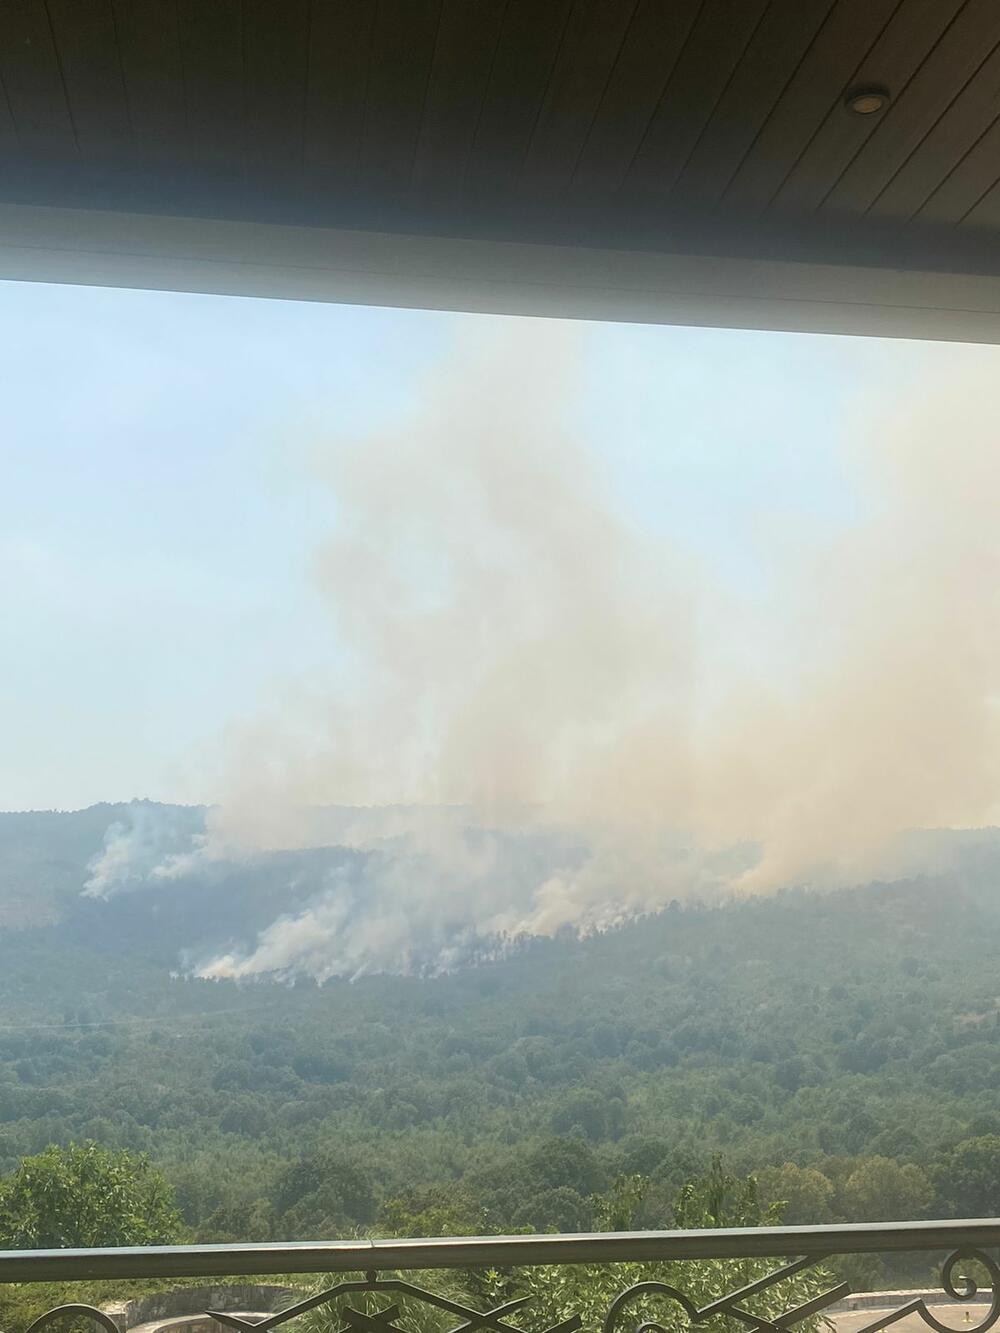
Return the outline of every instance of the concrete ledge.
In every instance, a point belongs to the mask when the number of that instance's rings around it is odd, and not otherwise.
[[[979,1293],[967,1301],[957,1301],[939,1289],[895,1291],[878,1291],[852,1294],[828,1306],[824,1313],[833,1315],[859,1309],[896,1309],[913,1300],[920,1299],[928,1306],[942,1306],[965,1310],[980,1307],[986,1308],[989,1304]]]
[[[183,1329],[190,1333],[200,1333],[200,1325],[204,1324],[217,1331],[217,1325],[205,1317],[205,1310],[216,1309],[229,1313],[252,1312],[274,1312],[288,1304],[295,1293],[283,1285],[242,1284],[181,1287],[140,1296],[130,1300],[103,1307],[122,1333],[146,1325],[176,1325],[179,1333]]]

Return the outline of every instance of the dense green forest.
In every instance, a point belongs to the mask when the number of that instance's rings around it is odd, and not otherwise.
[[[7,924],[0,939],[0,1170],[51,1145],[87,1140],[149,1154],[173,1186],[189,1235],[202,1239],[300,1238],[372,1229],[424,1232],[590,1227],[599,1200],[623,1177],[643,1178],[635,1223],[667,1226],[680,1188],[721,1152],[731,1172],[756,1175],[763,1203],[782,1199],[789,1222],[996,1214],[1000,1209],[1000,921],[990,852],[948,877],[820,895],[794,892],[712,908],[679,905],[606,934],[521,941],[497,958],[435,976],[367,975],[355,980],[238,983],[191,979],[177,963],[172,913],[216,912],[224,905],[144,896],[78,904],[79,858],[41,831],[51,862],[43,877],[22,833],[7,826],[0,857],[9,884]],[[79,844],[83,856],[105,814]]]

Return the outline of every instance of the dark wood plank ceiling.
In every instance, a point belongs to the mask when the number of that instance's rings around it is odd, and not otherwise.
[[[857,257],[865,250],[992,272],[1000,214],[1000,0],[0,0],[0,199],[553,240]],[[885,109],[864,117],[844,105],[849,90],[867,85],[889,90]]]

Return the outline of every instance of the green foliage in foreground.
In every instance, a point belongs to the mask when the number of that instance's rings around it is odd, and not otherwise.
[[[144,1157],[121,1151],[116,1153],[91,1142],[60,1147],[54,1144],[37,1155],[23,1159],[12,1175],[0,1183],[0,1247],[11,1249],[44,1249],[101,1246],[127,1246],[171,1243],[180,1239],[184,1227],[165,1176]]]
[[[596,1264],[481,1271],[436,1271],[384,1274],[385,1293],[350,1292],[299,1317],[300,1333],[334,1333],[345,1325],[341,1312],[347,1306],[371,1315],[391,1304],[399,1306],[395,1322],[406,1333],[444,1333],[455,1326],[456,1315],[389,1285],[400,1280],[442,1299],[483,1311],[523,1297],[528,1299],[513,1321],[527,1333],[541,1333],[577,1315],[592,1333],[600,1329],[617,1294],[635,1283],[654,1281],[675,1287],[700,1306],[760,1277],[780,1265],[766,1260],[602,1265]],[[149,1191],[149,1164],[122,1155],[109,1162],[91,1144],[43,1153],[44,1169],[33,1163],[19,1175],[18,1190],[38,1215],[44,1213],[49,1176],[54,1172],[72,1181],[60,1194],[60,1208],[77,1202],[90,1218],[92,1244],[122,1243],[122,1227],[110,1212],[95,1211],[91,1195],[102,1179],[120,1191],[125,1180],[126,1197],[144,1195]],[[704,1177],[688,1181],[679,1192],[674,1212],[681,1225],[695,1227],[768,1224],[779,1220],[779,1209],[761,1205],[754,1180],[731,1177],[717,1157]],[[68,1301],[99,1305],[163,1287],[156,1283],[93,1282],[68,1284],[30,1284],[0,1288],[0,1326],[12,1333],[21,1333],[39,1314]],[[610,1231],[633,1228],[648,1182],[638,1175],[618,1179],[609,1192],[592,1200],[597,1230]],[[823,1270],[808,1270],[783,1281],[780,1286],[749,1299],[750,1310],[770,1319],[816,1295],[831,1283]],[[682,1333],[689,1323],[681,1305],[661,1295],[631,1305],[621,1327],[633,1327],[640,1318],[654,1319],[670,1333]],[[299,1299],[314,1292],[362,1281],[361,1273],[288,1280]],[[156,1195],[164,1223],[173,1217],[158,1185]],[[78,1333],[78,1321],[72,1321],[62,1333]]]
[[[484,1310],[527,1296],[528,1304],[511,1319],[529,1333],[540,1333],[578,1315],[589,1333],[600,1330],[617,1295],[639,1282],[658,1282],[675,1288],[700,1307],[781,1267],[775,1260],[749,1260],[563,1265],[470,1273],[417,1273],[396,1275],[441,1296]],[[772,1224],[781,1220],[779,1207],[761,1205],[754,1180],[731,1177],[717,1157],[705,1176],[685,1183],[675,1203],[675,1218],[683,1227],[749,1226]],[[398,1323],[410,1333],[445,1333],[455,1319],[416,1300],[394,1293],[380,1300],[370,1295],[350,1295],[303,1317],[304,1333],[334,1333],[345,1324],[340,1313],[345,1301],[367,1314],[383,1308],[387,1298],[400,1305]],[[747,1309],[770,1320],[829,1288],[832,1276],[821,1269],[808,1269],[745,1301]],[[602,1232],[634,1228],[647,1183],[640,1176],[620,1178],[607,1194],[593,1200],[596,1229]],[[653,1320],[669,1333],[682,1333],[691,1325],[681,1304],[660,1293],[637,1301],[621,1317],[619,1329],[633,1328],[643,1319]],[[720,1318],[715,1328],[739,1329],[737,1322]],[[814,1319],[798,1326],[806,1333],[817,1326]]]

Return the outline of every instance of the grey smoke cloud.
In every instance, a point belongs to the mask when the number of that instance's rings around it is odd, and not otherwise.
[[[448,962],[450,942],[490,935],[600,929],[678,898],[769,892],[785,884],[838,885],[919,868],[898,837],[911,828],[984,824],[996,819],[998,784],[1000,444],[992,402],[998,359],[993,349],[929,349],[927,380],[902,397],[867,404],[848,458],[859,497],[859,517],[832,540],[774,530],[760,538],[767,597],[720,585],[687,552],[623,513],[573,422],[582,364],[572,327],[514,321],[471,337],[429,379],[406,421],[359,440],[332,440],[317,450],[317,467],[336,500],[335,532],[317,557],[316,576],[349,658],[341,678],[261,716],[232,739],[223,803],[210,813],[203,858],[338,841],[383,852],[361,898],[336,885],[302,913],[275,921],[247,956],[212,959],[203,974],[236,977],[300,968],[319,976],[412,965],[415,940]],[[469,824],[509,837],[523,829],[570,828],[586,851],[552,855],[500,875],[488,838],[471,850]],[[315,809],[335,804],[379,807],[358,813],[333,831]],[[118,841],[90,884],[110,884],[123,854]]]

